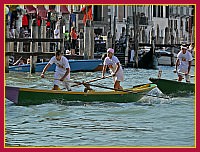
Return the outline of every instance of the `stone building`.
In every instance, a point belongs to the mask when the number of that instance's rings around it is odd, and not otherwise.
[[[120,36],[126,36],[126,29],[128,26],[128,33],[130,37],[134,37],[134,29],[135,21],[139,22],[137,30],[138,34],[138,41],[142,43],[151,43],[152,36],[156,36],[156,43],[166,44],[172,42],[171,38],[173,37],[173,43],[181,44],[182,43],[190,43],[194,42],[195,30],[195,5],[132,5],[92,5],[92,13],[93,17],[94,33],[100,35],[107,36],[109,32],[115,40],[119,40]],[[55,25],[60,23],[61,17],[64,21],[64,25],[63,30],[70,29],[71,26],[76,26],[77,31],[84,31],[84,25],[82,21],[83,17],[81,10],[85,5],[18,5],[10,5],[9,8],[12,15],[11,19],[8,23],[11,25],[14,19],[15,21],[16,31],[20,32],[19,31],[20,26],[22,26],[22,18],[24,14],[28,15],[29,23],[29,29],[31,29],[31,23],[33,18],[39,17],[40,22],[39,26],[43,25],[47,25],[47,21],[51,21],[50,27],[55,30]],[[48,38],[51,34],[48,37],[48,32],[46,32]]]

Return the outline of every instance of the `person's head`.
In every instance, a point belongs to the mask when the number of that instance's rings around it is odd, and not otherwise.
[[[24,60],[22,59],[20,59],[20,63],[24,63]]]
[[[75,31],[75,27],[71,27],[71,30],[74,31]]]
[[[59,50],[55,52],[55,56],[58,61],[60,61],[62,56],[62,54],[60,50]]]
[[[114,53],[114,49],[110,48],[109,47],[107,51],[107,55],[109,58],[113,58],[112,57]]]
[[[185,54],[187,50],[187,46],[183,45],[182,44],[181,49],[183,53],[184,54]]]
[[[30,64],[30,58],[27,59],[27,64]]]
[[[24,63],[24,59],[20,59],[19,65],[23,65]]]

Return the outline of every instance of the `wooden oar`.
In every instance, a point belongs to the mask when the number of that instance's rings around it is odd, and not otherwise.
[[[168,97],[155,96],[143,93],[131,91],[132,90],[127,90],[117,89],[113,88],[100,85],[92,84],[84,82],[70,81],[68,82],[76,83],[80,85],[81,84],[85,86],[89,85],[92,86],[101,88],[113,90],[118,91],[132,93],[136,94],[140,94],[153,97],[162,98],[167,99],[171,99]]]
[[[85,85],[85,88],[84,92],[86,92],[86,90],[93,90],[89,87],[92,86],[88,83],[93,82],[94,82],[99,80],[111,77],[113,76],[111,75],[108,76],[96,78],[85,82],[84,81],[76,84],[74,85],[69,86],[72,87],[78,86],[84,83],[85,83],[84,87]],[[53,79],[56,80],[61,80],[59,79]],[[60,90],[66,89],[67,88],[64,88]],[[67,81],[68,83],[68,80]],[[70,81],[69,80],[69,82],[70,82]],[[73,83],[74,83],[74,82],[73,81]],[[87,83],[87,84],[86,85],[86,83]]]
[[[22,56],[14,63],[13,64],[13,65],[17,65],[22,58]]]
[[[147,96],[160,98],[167,99],[171,99],[168,97],[156,96],[143,93],[131,91],[132,90],[127,90],[117,89],[113,88],[100,85],[92,84],[88,83],[83,81],[83,82],[74,81],[70,80],[66,80],[68,81],[64,80],[67,82],[79,84],[77,85],[83,85],[87,87],[88,86],[92,86],[106,89],[110,89],[111,90],[125,92],[130,93],[139,94]],[[61,80],[59,79],[54,79],[57,80]],[[111,76],[106,76],[109,77]],[[136,85],[135,87],[137,87]]]
[[[94,82],[102,79],[112,77],[112,75],[108,75],[110,76],[106,76],[103,78],[101,77],[90,80],[85,82],[86,83]],[[81,84],[75,84],[77,85],[72,85],[71,87],[79,86]]]

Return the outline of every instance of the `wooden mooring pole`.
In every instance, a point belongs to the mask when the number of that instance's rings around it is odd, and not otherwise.
[[[35,19],[32,20],[32,25],[31,29],[32,35],[31,33],[32,37],[33,38],[38,38],[38,31],[37,20]],[[30,56],[30,73],[34,73],[36,72],[35,70],[36,68],[37,56]],[[31,42],[30,45],[30,52],[38,52],[38,42]]]
[[[8,73],[9,71],[9,56],[6,56],[5,59],[5,73]],[[9,25],[6,25],[6,38],[9,38]],[[6,41],[5,44],[6,42],[6,52],[10,51],[9,50],[9,42]]]
[[[89,53],[91,46],[90,40],[90,36],[89,31],[90,33],[89,27],[90,29],[89,25],[90,27],[89,22],[89,20],[86,20],[86,25],[84,27],[84,59],[88,59],[89,57]]]
[[[172,66],[176,65],[174,63],[174,46],[172,46],[171,53],[171,66]],[[171,37],[171,44],[174,44],[174,38],[172,30],[170,31],[171,35],[170,34]]]
[[[125,56],[125,67],[129,66],[128,65],[128,61],[129,63],[128,59],[129,45],[129,36],[130,38],[129,31],[129,17],[127,17],[126,26],[126,43]]]
[[[89,52],[89,59],[94,59],[94,30],[93,21],[90,21],[90,31],[89,29],[90,35],[90,42],[91,44]]]

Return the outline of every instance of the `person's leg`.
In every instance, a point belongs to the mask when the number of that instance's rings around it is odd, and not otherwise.
[[[63,83],[65,87],[68,91],[71,91],[70,78],[70,71],[69,73],[64,80]],[[61,76],[62,77],[65,73],[62,73]]]
[[[182,75],[178,75],[178,81],[182,81],[183,78]]]
[[[184,75],[181,73],[185,73],[184,69],[180,68],[179,68],[177,72],[178,77],[178,81],[182,81]]]
[[[114,85],[114,89],[118,89],[123,90],[123,89],[120,85],[120,81],[115,81]]]
[[[185,75],[186,82],[190,82],[190,76],[189,75]]]
[[[58,72],[55,72],[54,77],[54,85],[52,89],[53,90],[60,90],[59,86],[60,80],[59,82],[60,77]]]
[[[74,55],[75,53],[75,48],[74,39],[72,42],[72,47],[71,54]]]
[[[116,76],[114,78],[113,76],[114,84],[114,88],[117,89],[123,90],[123,88],[120,84],[121,81],[124,81],[124,76],[122,70],[121,72],[117,72]]]
[[[54,84],[54,88],[53,86],[52,90],[60,90],[59,86]]]
[[[71,91],[71,87],[69,83],[65,81],[64,84],[67,90],[70,91]]]
[[[72,40],[71,55],[74,55],[75,53],[75,49],[74,40]]]

